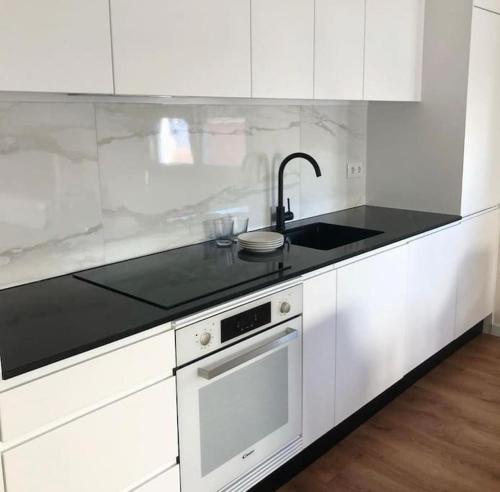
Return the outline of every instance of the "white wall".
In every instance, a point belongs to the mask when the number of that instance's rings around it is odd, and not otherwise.
[[[240,104],[160,103],[143,100],[131,102],[110,98],[106,100],[83,98],[44,101],[20,99],[11,97],[0,99],[0,288],[6,287],[210,239],[209,220],[219,213],[239,211],[249,213],[251,229],[269,225],[276,195],[277,166],[288,153],[303,150],[316,157],[323,171],[323,178],[317,179],[307,163],[295,162],[289,166],[286,176],[286,190],[297,218],[315,215],[365,203],[365,179],[346,180],[346,161],[365,162],[366,142],[366,103],[303,106],[282,104]]]
[[[368,110],[367,175],[367,204],[446,213],[460,213],[463,163],[469,54],[472,12],[472,0],[426,0],[422,103],[371,103]]]

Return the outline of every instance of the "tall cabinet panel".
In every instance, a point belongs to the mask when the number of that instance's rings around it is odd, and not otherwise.
[[[349,265],[339,269],[337,279],[337,325],[335,423],[339,423],[385,390],[401,378],[405,371],[404,342],[407,308],[408,246],[401,246]]]
[[[497,208],[486,213],[464,220],[461,226],[461,255],[459,267],[459,279],[457,301],[457,307],[456,336],[459,336],[491,314],[494,309],[494,305],[499,239],[499,212]]]
[[[112,30],[116,94],[250,97],[250,0],[142,0],[111,0]]]
[[[364,91],[364,98],[368,100],[383,100],[418,101],[421,97],[422,59],[425,0],[366,0],[365,86]]]
[[[259,98],[293,98],[304,99],[313,97],[313,61],[314,39],[314,0],[251,0],[252,34],[252,96]]]
[[[496,205],[500,202],[500,64],[500,14],[474,7],[472,25],[471,49],[469,71],[469,85],[467,101],[466,124],[461,213],[465,216]]]
[[[79,93],[113,93],[109,8],[108,0],[46,0],[42,1],[22,0],[1,0],[0,5],[0,91],[17,91]]]
[[[316,99],[336,99],[359,100],[363,99],[364,45],[365,23],[365,0],[316,0],[315,31],[315,52],[314,83]]]

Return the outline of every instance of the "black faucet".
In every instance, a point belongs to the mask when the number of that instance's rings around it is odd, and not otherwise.
[[[290,200],[287,198],[288,206],[288,211],[285,211],[283,200],[283,180],[284,170],[287,164],[293,159],[300,158],[307,160],[313,167],[317,177],[321,177],[321,171],[319,166],[315,159],[306,153],[299,152],[293,153],[284,158],[280,165],[278,173],[278,205],[276,209],[276,231],[285,234],[285,221],[293,220],[294,216],[290,209]]]

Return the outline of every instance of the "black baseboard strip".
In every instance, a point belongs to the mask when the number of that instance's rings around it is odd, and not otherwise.
[[[282,486],[328,451],[363,423],[374,415],[399,395],[460,348],[481,333],[483,328],[483,321],[469,330],[410,372],[388,389],[301,452],[252,488],[250,492],[266,492],[275,491]]]

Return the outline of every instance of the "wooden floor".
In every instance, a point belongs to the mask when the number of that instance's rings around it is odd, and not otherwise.
[[[500,338],[481,334],[438,366],[282,488],[281,492],[347,491],[402,492],[408,491],[493,492],[500,491]]]

